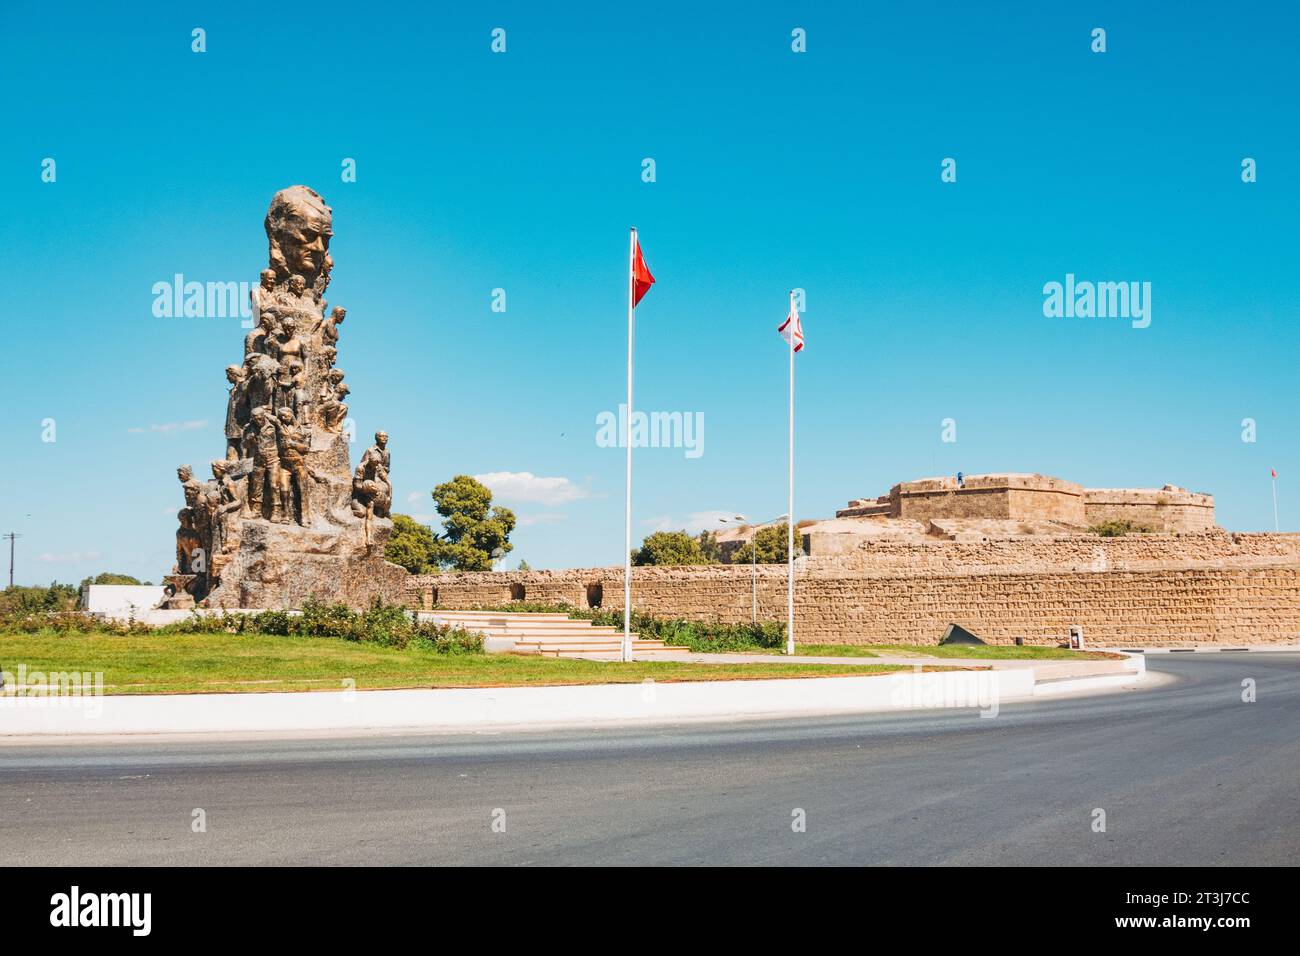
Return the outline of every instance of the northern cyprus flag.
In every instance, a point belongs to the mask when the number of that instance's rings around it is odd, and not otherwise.
[[[804,346],[804,336],[794,294],[791,293],[789,312],[784,322],[778,327],[778,331],[787,342],[792,344],[794,352],[800,352]]]

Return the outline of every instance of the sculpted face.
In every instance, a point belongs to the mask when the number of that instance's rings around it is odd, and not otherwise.
[[[294,186],[276,193],[266,219],[266,230],[271,246],[272,266],[289,275],[300,275],[310,283],[327,268],[329,242],[332,235],[332,214],[319,195],[306,187]]]
[[[189,465],[185,465],[178,467],[177,472],[178,479],[183,482],[189,481],[192,477],[192,471]]]
[[[375,441],[377,446],[381,449],[385,448],[388,438],[387,432],[382,431],[375,432]]]

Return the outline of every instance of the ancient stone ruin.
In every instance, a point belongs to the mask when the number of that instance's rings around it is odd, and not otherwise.
[[[382,558],[391,530],[391,459],[385,432],[378,432],[354,473],[351,469],[344,374],[335,364],[345,309],[329,309],[324,297],[333,263],[328,251],[333,214],[317,192],[294,185],[274,195],[265,220],[270,262],[251,298],[257,325],[244,339],[243,361],[225,368],[229,391],[225,421],[225,457],[211,461],[212,479],[201,482],[187,464],[177,470],[185,498],[176,535],[177,564],[169,577],[166,607],[287,608],[299,606],[308,597],[366,607],[375,597],[400,603],[407,572]]]

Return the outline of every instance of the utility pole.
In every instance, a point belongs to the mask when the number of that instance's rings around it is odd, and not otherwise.
[[[18,533],[10,532],[2,536],[10,541],[9,587],[13,589],[14,583],[14,545],[16,538],[23,536]]]

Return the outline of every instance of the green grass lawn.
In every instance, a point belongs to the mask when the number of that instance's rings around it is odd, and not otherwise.
[[[330,638],[219,634],[0,634],[0,668],[15,675],[20,664],[30,671],[103,673],[106,694],[341,690],[350,678],[358,689],[526,686],[702,680],[842,676],[860,676],[906,669],[904,665],[700,664],[685,662],[635,662],[631,664],[495,654],[444,654],[413,648],[397,649]]]
[[[990,660],[1028,659],[1033,660],[1076,660],[1121,659],[1121,655],[1099,652],[1079,651],[1056,647],[1001,645],[894,645],[796,644],[796,656],[876,657],[881,656],[905,657],[918,656],[937,658],[956,658]],[[780,653],[780,650],[769,650],[762,653]]]

